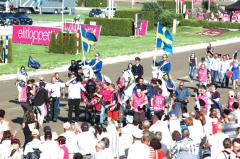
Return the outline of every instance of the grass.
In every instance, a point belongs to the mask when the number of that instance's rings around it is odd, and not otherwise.
[[[70,63],[70,59],[80,59],[82,56],[78,55],[52,54],[48,53],[48,46],[40,46],[23,44],[19,44],[13,43],[13,56],[14,63],[6,65],[0,65],[0,74],[16,73],[17,69],[22,65],[27,65],[27,61],[30,54],[34,59],[40,62],[42,68],[49,68],[56,67],[61,65]],[[150,31],[146,36],[137,38],[129,37],[102,36],[101,35],[100,40],[97,44],[96,47],[92,49],[90,53],[86,54],[86,59],[91,59],[97,51],[101,53],[101,56],[106,57],[110,57],[114,56],[125,55],[147,51],[154,50],[155,38],[155,31]],[[173,46],[180,46],[199,43],[208,42],[225,39],[236,37],[240,37],[240,32],[227,32],[217,37],[211,37],[197,34],[203,31],[203,28],[183,27],[178,27],[177,33],[174,37],[174,41]]]

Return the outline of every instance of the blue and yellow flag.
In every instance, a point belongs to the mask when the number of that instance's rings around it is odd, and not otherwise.
[[[156,41],[156,48],[161,48],[166,52],[170,54],[172,54],[173,53],[172,48],[172,46],[173,38],[171,34],[167,28],[162,26],[160,22],[158,22],[157,32]]]
[[[82,28],[81,29],[81,37],[83,49],[84,52],[89,52],[91,47],[94,45],[96,44],[94,43],[98,40],[97,39],[94,34],[86,31],[86,29]]]

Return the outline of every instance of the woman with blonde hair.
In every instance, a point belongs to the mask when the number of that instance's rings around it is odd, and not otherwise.
[[[232,72],[233,87],[234,91],[238,86],[239,72],[239,67],[240,67],[239,63],[237,59],[234,59],[230,69]]]

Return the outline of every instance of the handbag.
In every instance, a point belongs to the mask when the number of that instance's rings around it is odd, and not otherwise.
[[[234,73],[230,70],[229,69],[226,73],[226,76],[229,78],[231,78],[233,74]]]

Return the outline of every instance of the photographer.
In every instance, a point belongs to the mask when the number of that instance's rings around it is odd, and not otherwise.
[[[136,91],[137,92],[133,94],[131,98],[130,103],[131,109],[135,110],[134,111],[134,121],[138,123],[138,124],[142,123],[142,122],[145,118],[145,112],[146,106],[148,103],[147,97],[143,92],[142,94],[141,89],[137,89]]]

